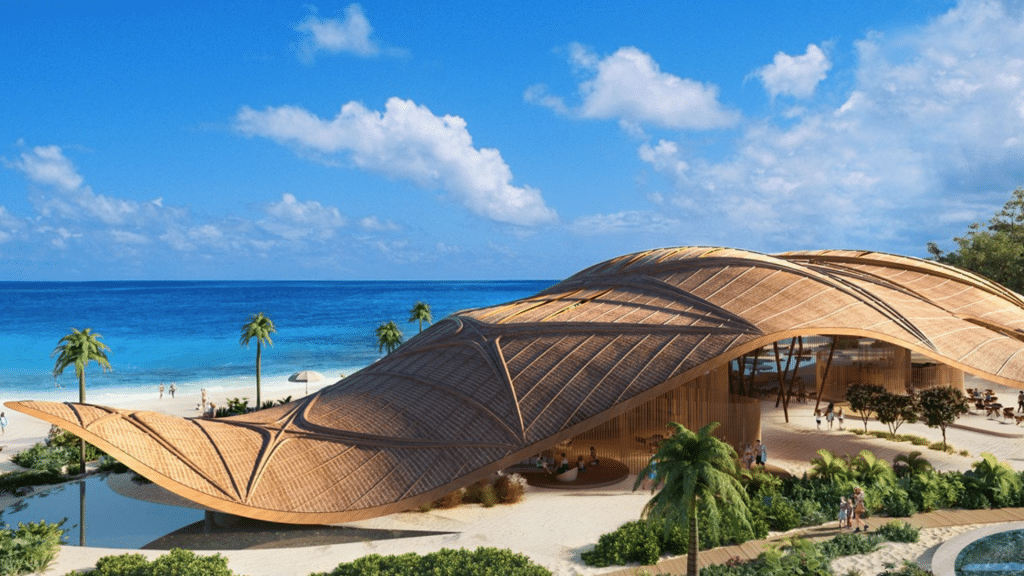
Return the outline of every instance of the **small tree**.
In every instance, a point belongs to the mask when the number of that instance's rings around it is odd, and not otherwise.
[[[882,386],[867,384],[854,384],[849,387],[846,392],[846,398],[850,405],[851,410],[858,412],[864,424],[864,429],[867,433],[867,424],[872,412],[876,412],[880,401],[888,394]]]
[[[430,307],[427,303],[418,300],[411,309],[410,314],[409,322],[419,322],[419,331],[422,332],[422,325],[425,320],[429,325],[432,321],[432,315]]]
[[[403,334],[393,321],[380,324],[376,330],[379,352],[386,350],[388,354],[397,349],[403,340]]]
[[[969,412],[969,403],[967,397],[959,390],[955,389],[951,386],[946,386],[926,389],[918,393],[918,401],[921,419],[926,425],[933,428],[937,427],[941,429],[943,438],[943,450],[946,450],[946,427],[955,422],[957,418]]]
[[[876,403],[875,410],[878,420],[887,425],[891,434],[895,435],[899,427],[904,423],[915,423],[918,419],[918,408],[916,399],[906,395],[884,392]]]

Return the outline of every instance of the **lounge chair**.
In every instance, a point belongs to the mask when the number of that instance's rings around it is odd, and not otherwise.
[[[572,482],[576,480],[578,475],[579,469],[575,467],[573,467],[568,470],[556,476],[556,479],[561,482]]]

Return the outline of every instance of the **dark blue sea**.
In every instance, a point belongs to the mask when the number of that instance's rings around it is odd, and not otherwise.
[[[272,347],[263,348],[263,398],[273,399],[273,389],[295,388],[286,378],[299,370],[317,370],[333,381],[341,374],[350,374],[380,358],[374,331],[380,323],[393,319],[409,338],[419,330],[416,324],[408,322],[410,308],[419,300],[430,304],[435,322],[457,311],[501,303],[527,296],[553,285],[556,281],[522,281],[456,282],[416,281],[394,282],[251,281],[153,282],[120,281],[116,282],[0,282],[0,401],[27,399],[78,401],[77,382],[72,366],[58,379],[54,380],[52,351],[71,327],[99,332],[110,349],[108,356],[113,369],[107,373],[91,362],[86,371],[88,402],[100,404],[156,396],[159,383],[174,384],[185,394],[204,387],[214,391],[254,384],[255,341],[246,349],[239,345],[240,330],[252,313],[263,312],[275,322]]]

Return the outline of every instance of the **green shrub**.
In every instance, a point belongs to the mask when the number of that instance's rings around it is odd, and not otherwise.
[[[882,498],[882,511],[887,515],[893,517],[908,517],[918,512],[918,506],[905,490],[901,488],[893,488],[885,493]]]
[[[876,533],[889,541],[907,543],[916,543],[919,539],[919,529],[904,521],[891,521],[883,525],[877,529]]]
[[[73,454],[71,450],[60,447],[49,447],[41,443],[37,443],[31,447],[15,454],[10,460],[14,463],[25,468],[60,473],[64,467],[73,461],[77,461],[77,455]]]
[[[64,519],[58,523],[48,523],[44,520],[37,523],[19,523],[17,528],[0,528],[0,574],[14,576],[44,571],[52,562],[57,554],[65,532],[63,528]]]
[[[938,451],[943,451],[952,454],[956,452],[953,447],[947,444],[944,446],[942,442],[940,441],[929,444],[927,448]]]
[[[926,438],[918,436],[910,436],[910,440],[912,444],[919,446],[928,446],[932,443]]]
[[[23,488],[42,485],[56,484],[67,480],[57,472],[42,470],[26,470],[0,474],[0,494],[5,493],[17,493]]]
[[[791,501],[784,497],[777,497],[772,499],[768,507],[768,524],[772,530],[784,532],[801,526],[801,516]]]
[[[933,576],[933,572],[924,569],[920,567],[915,563],[910,561],[905,561],[899,570],[887,570],[879,574],[878,576]]]
[[[841,533],[831,539],[821,543],[817,546],[819,550],[826,558],[831,559],[846,556],[864,554],[870,553],[877,549],[883,540],[882,536],[875,534],[865,534]]]
[[[347,563],[340,564],[330,572],[314,573],[309,576],[418,576],[426,574],[441,576],[551,576],[551,571],[534,563],[526,556],[501,549],[480,547],[473,551],[444,549],[422,556],[412,553],[394,556],[369,555]]]
[[[493,485],[487,484],[481,488],[478,497],[481,505],[486,508],[492,507],[498,503],[498,497]]]
[[[583,552],[580,557],[586,565],[598,567],[621,565],[636,562],[643,564],[655,564],[662,554],[683,554],[687,548],[686,531],[680,526],[674,526],[666,531],[662,522],[639,520],[625,523],[612,533],[603,534],[593,550]]]
[[[82,576],[236,576],[227,566],[227,559],[219,554],[208,556],[198,555],[191,551],[176,548],[150,562],[142,554],[129,554],[103,557],[98,560],[95,569],[84,572]]]

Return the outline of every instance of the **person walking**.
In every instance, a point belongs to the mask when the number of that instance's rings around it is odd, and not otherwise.
[[[816,409],[814,413],[817,429],[820,430],[821,428],[821,413],[820,409]]]
[[[169,393],[172,400],[175,396],[176,388],[175,383],[172,383],[169,388]]]
[[[162,399],[164,394],[164,384],[161,382],[158,389],[159,393],[159,399],[163,400]]]
[[[840,531],[845,531],[849,526],[849,518],[850,508],[849,503],[846,497],[840,497],[840,503],[838,515],[839,527]]]
[[[1018,411],[1024,411],[1024,390],[1022,390],[1018,395]]]
[[[4,412],[0,412],[0,433],[5,433],[5,429],[9,423],[7,418]]]
[[[865,498],[864,492],[859,486],[854,488],[852,500],[853,512],[853,522],[856,526],[855,532],[859,533],[863,529],[864,533],[868,531],[869,527],[862,517],[866,510],[864,502]]]
[[[762,467],[766,465],[767,459],[767,448],[765,443],[762,443],[759,438],[757,441],[759,447],[757,453],[758,464],[762,466]]]
[[[840,407],[837,412],[838,427],[840,431],[844,431],[844,418],[843,409]]]

